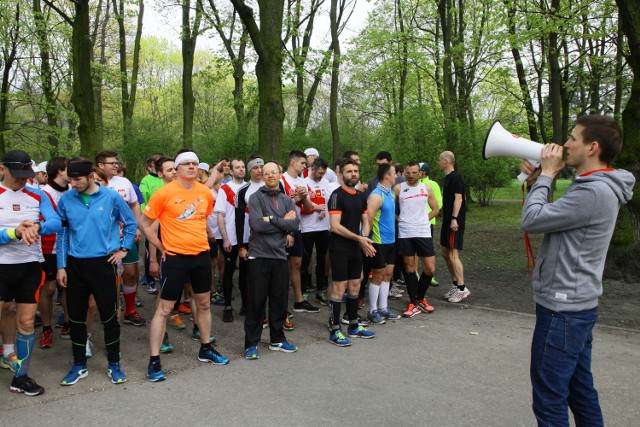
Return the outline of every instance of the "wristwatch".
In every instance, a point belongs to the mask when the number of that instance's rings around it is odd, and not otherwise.
[[[455,216],[452,216],[451,219],[452,220],[456,220],[459,219]]]
[[[129,252],[129,249],[125,248],[126,247],[121,247],[120,250],[127,253]]]

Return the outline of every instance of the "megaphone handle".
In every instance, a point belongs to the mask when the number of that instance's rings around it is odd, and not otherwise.
[[[525,172],[521,172],[517,177],[517,178],[520,183],[524,183],[527,179],[529,176],[530,175],[523,173]],[[536,160],[528,159],[526,160],[533,165],[536,168],[540,167],[540,162]]]

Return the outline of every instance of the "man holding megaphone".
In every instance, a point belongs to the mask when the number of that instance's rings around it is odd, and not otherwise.
[[[521,167],[522,172],[530,175],[527,182],[533,184],[523,207],[521,228],[530,233],[544,233],[532,281],[536,311],[536,324],[532,340],[530,372],[533,389],[533,410],[540,426],[569,426],[567,406],[573,412],[576,425],[604,426],[603,419],[591,371],[592,331],[598,316],[598,299],[602,292],[602,274],[609,243],[615,226],[620,204],[630,201],[635,180],[631,173],[609,167],[622,149],[621,130],[612,118],[599,115],[579,116],[565,145],[547,144],[541,147],[539,170],[526,160]],[[576,178],[561,198],[552,203],[547,202],[553,179],[566,166],[576,168]],[[563,161],[563,150],[567,155]]]

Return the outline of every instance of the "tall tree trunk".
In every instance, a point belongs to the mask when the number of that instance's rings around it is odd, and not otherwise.
[[[400,147],[404,147],[406,144],[406,126],[404,114],[406,86],[408,71],[408,36],[405,32],[405,26],[401,0],[396,0],[396,7],[397,19],[399,27],[399,33],[400,73],[400,80],[398,96],[398,113],[397,117],[398,125],[398,137],[397,141]]]
[[[330,123],[332,138],[333,157],[336,158],[341,150],[340,143],[340,139],[337,114],[338,104],[338,97],[339,81],[341,54],[338,30],[338,0],[331,0],[330,17],[331,39],[331,43],[333,47],[333,58],[331,78],[330,101]]]
[[[621,113],[622,109],[623,85],[623,70],[624,48],[623,50],[624,42],[624,33],[622,29],[622,21],[619,17],[618,22],[618,33],[616,45],[615,78],[615,87],[614,110],[614,118],[620,123],[622,119]]]
[[[548,45],[549,81],[549,100],[551,112],[553,133],[551,141],[557,144],[561,144],[563,139],[562,126],[562,75],[559,60],[560,48],[558,40],[560,35],[554,30],[549,32],[547,41]],[[557,15],[560,4],[560,0],[551,0],[550,10],[545,12],[551,22],[557,22]]]
[[[4,134],[6,127],[8,104],[10,88],[10,84],[11,68],[16,60],[17,54],[18,42],[20,35],[20,26],[21,22],[20,7],[20,3],[16,3],[15,6],[16,7],[14,16],[15,20],[13,28],[8,32],[11,38],[4,43],[0,49],[2,53],[2,62],[3,68],[2,77],[2,81],[0,89],[0,155],[4,156],[6,149]]]
[[[609,255],[610,264],[615,265],[627,280],[638,280],[640,276],[640,191],[638,191],[638,183],[640,179],[640,3],[635,0],[615,0],[619,8],[619,17],[622,28],[627,37],[629,52],[628,61],[634,75],[630,96],[622,115],[624,138],[624,148],[618,160],[618,165],[632,172],[636,179],[636,184],[633,199],[622,209],[618,219],[618,225],[612,241],[612,245]]]
[[[231,0],[238,12],[249,33],[258,56],[256,67],[256,73],[259,91],[259,107],[258,124],[259,150],[265,159],[279,159],[283,128],[283,122],[285,117],[282,94],[282,34],[284,0],[258,0],[260,23],[259,28],[254,18],[252,8],[246,5],[245,0]]]
[[[192,29],[190,20],[191,8],[191,0],[182,0],[182,30],[181,34],[183,67],[182,78],[183,120],[183,146],[186,148],[193,148],[193,127],[195,112],[195,98],[193,90],[193,72],[196,43],[202,17],[202,4],[200,0],[196,0],[195,9],[195,15]]]
[[[102,90],[103,84],[103,73],[107,63],[106,49],[107,45],[107,29],[110,18],[110,4],[107,0],[105,3],[105,14],[104,19],[100,20],[100,12],[102,9],[102,0],[99,0],[96,13],[96,18],[94,24],[94,53],[95,51],[95,43],[99,42],[99,56],[98,61],[99,65],[94,71],[94,84],[95,104],[96,126],[96,152],[102,151],[104,144],[104,131],[103,108]]]
[[[452,0],[438,0],[438,11],[442,37],[443,50],[442,67],[442,107],[444,115],[444,123],[447,149],[457,153],[459,145],[456,90],[454,80],[454,76],[452,70],[452,48],[453,26]]]

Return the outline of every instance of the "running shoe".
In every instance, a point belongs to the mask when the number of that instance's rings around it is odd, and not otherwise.
[[[41,338],[39,342],[39,347],[43,349],[50,348],[52,347],[53,341],[52,336],[53,338],[53,329],[50,328],[44,331],[43,332]]]
[[[401,315],[392,310],[390,307],[386,307],[388,308],[378,310],[381,316],[386,320],[397,320],[401,318]]]
[[[287,341],[286,340],[280,343],[270,343],[269,348],[270,350],[275,351],[280,351],[288,353],[292,353],[297,351],[298,347],[291,344]]]
[[[210,347],[207,351],[200,350],[198,356],[198,360],[202,362],[212,363],[215,365],[225,365],[229,363],[229,359],[223,356],[215,350]]]
[[[432,277],[431,284],[431,286],[436,287],[440,286],[439,285],[439,282],[437,281],[435,277]]]
[[[395,299],[393,300],[399,299],[401,298],[403,294],[401,290],[396,286],[392,286],[389,290],[389,299]]]
[[[358,300],[358,309],[363,309],[365,304],[364,297],[359,297]]]
[[[329,338],[329,342],[330,342],[335,345],[341,347],[346,347],[351,345],[352,344],[350,340],[344,336],[344,335],[341,330],[342,329],[336,329],[331,331]]]
[[[324,306],[328,306],[329,302],[326,296],[326,292],[319,292],[321,293],[316,293],[316,301],[320,304]]]
[[[155,382],[162,381],[166,379],[166,375],[163,371],[159,360],[149,363],[147,376],[151,382]]]
[[[361,338],[366,339],[374,338],[376,333],[367,329],[362,326],[357,326],[353,328],[349,327],[347,330],[348,336],[353,338],[357,337]]]
[[[421,310],[415,305],[411,303],[407,306],[407,310],[403,312],[403,317],[410,318],[415,316],[421,313]]]
[[[56,322],[55,328],[61,328],[65,326],[64,317],[64,313],[60,313],[60,314]]]
[[[317,307],[310,304],[305,298],[302,302],[298,302],[294,304],[293,311],[296,312],[317,313],[321,310]]]
[[[248,360],[253,360],[258,359],[260,358],[259,353],[257,346],[249,346],[245,351],[245,358]]]
[[[67,323],[60,329],[60,338],[63,339],[67,340],[70,339],[70,328]]]
[[[379,311],[380,310],[374,310],[376,311],[369,312],[367,318],[371,324],[375,324],[379,325],[387,323],[386,322],[386,321],[381,315]]]
[[[357,318],[359,327],[360,326],[367,326],[371,323],[365,318],[363,318],[358,314]],[[347,313],[344,313],[341,319],[341,323],[347,325],[351,324],[350,323],[349,318]]]
[[[192,311],[190,307],[184,303],[180,303],[178,307],[178,311],[180,314],[189,315],[193,312]]]
[[[444,294],[444,298],[447,299],[451,298],[458,290],[457,286],[456,286],[452,284],[449,290]]]
[[[119,362],[112,362],[108,364],[108,376],[110,377],[113,384],[121,384],[126,382],[126,376],[122,370]]]
[[[138,312],[134,311],[132,314],[124,316],[123,321],[126,324],[128,324],[139,327],[144,326],[146,323],[146,319],[142,318]]]
[[[173,346],[170,342],[166,341],[165,343],[164,339],[162,343],[161,342],[160,350],[159,350],[161,354],[168,354],[172,352],[173,350]]]
[[[466,288],[462,291],[456,288],[456,292],[447,300],[451,303],[458,303],[460,302],[466,298],[471,295],[471,293],[468,288],[464,287]]]
[[[142,303],[138,295],[136,293],[135,302],[136,307],[142,307]]]
[[[147,288],[147,290],[148,294],[152,295],[156,295],[158,292],[157,288],[155,284],[156,283],[150,283]]]
[[[10,387],[10,391],[14,393],[23,393],[28,396],[36,396],[44,393],[45,389],[37,384],[33,379],[27,376],[15,376],[12,381]]]
[[[287,314],[283,323],[283,329],[286,331],[292,331],[296,328],[295,327],[291,319],[292,319],[293,316],[289,314]]]
[[[267,329],[269,326],[268,322],[268,318],[264,318],[262,322],[262,327],[263,329]],[[286,318],[285,321],[286,323]]]
[[[426,298],[422,299],[422,300],[417,302],[417,306],[422,312],[429,313],[434,312],[435,308],[429,304]]]
[[[62,380],[60,384],[63,386],[69,386],[77,383],[79,380],[88,376],[88,371],[86,363],[82,364],[73,363],[69,372]]]
[[[7,369],[14,373],[18,371],[20,367],[20,363],[17,357],[16,353],[11,353],[7,355],[3,354],[0,358],[0,367]]]
[[[229,323],[234,321],[233,310],[231,307],[225,307],[223,311],[223,315],[222,318],[223,322]]]
[[[186,328],[186,326],[178,313],[173,315],[171,315],[169,322],[170,326],[174,328],[174,329],[181,330]]]
[[[404,286],[405,285],[405,281],[401,278],[398,278],[393,280],[394,285],[400,286]]]
[[[217,292],[214,292],[211,296],[211,304],[216,305],[224,306],[224,296]]]
[[[191,338],[196,341],[200,341],[200,339],[201,335],[199,330],[194,330],[191,335]],[[216,338],[212,335],[210,335],[210,341],[208,341],[212,344],[215,342]]]

